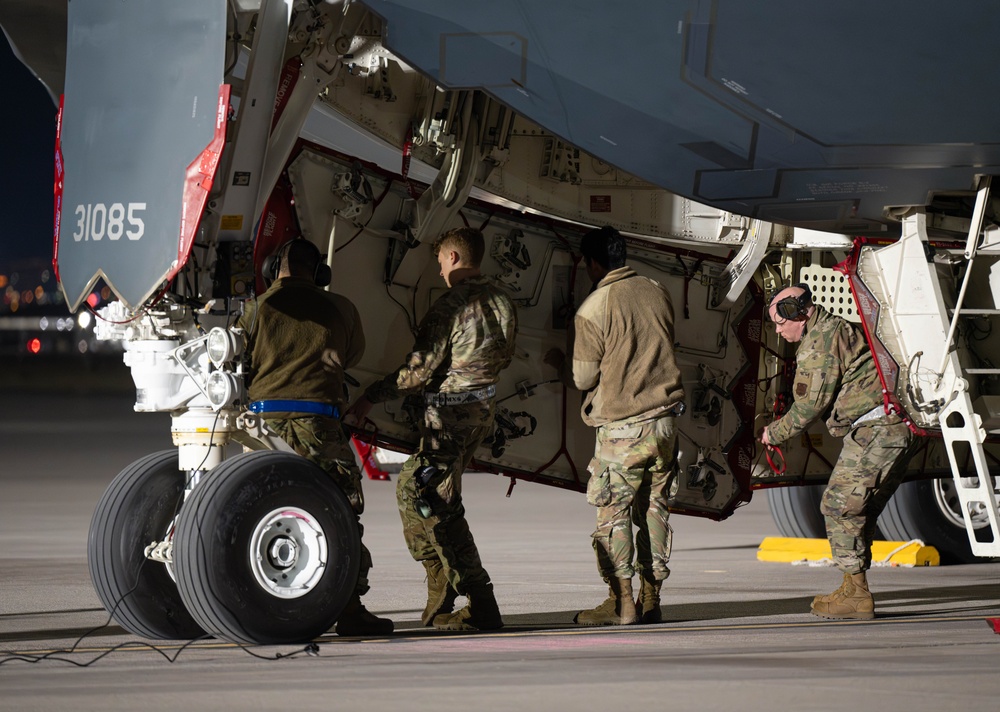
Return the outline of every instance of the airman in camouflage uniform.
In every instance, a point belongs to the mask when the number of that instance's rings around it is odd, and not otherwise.
[[[326,471],[342,489],[359,518],[364,509],[361,475],[338,414],[344,408],[344,370],[358,364],[366,344],[360,317],[355,306],[347,298],[321,289],[328,281],[328,270],[317,284],[316,279],[324,267],[318,248],[300,238],[282,246],[274,259],[281,260],[277,278],[264,294],[247,304],[238,324],[246,333],[251,361],[249,396],[271,430],[285,440],[294,450]],[[354,595],[338,619],[336,629],[339,635],[378,635],[393,632],[392,620],[376,617],[366,610],[359,599],[369,590],[368,573],[372,566],[371,554],[362,542],[359,576]],[[363,534],[363,527],[358,519],[359,533]]]
[[[558,368],[565,385],[585,391],[582,415],[584,422],[597,428],[595,454],[588,467],[587,502],[597,507],[597,526],[591,537],[600,575],[609,584],[610,596],[596,608],[578,613],[576,622],[586,625],[618,625],[661,622],[660,595],[662,583],[668,576],[672,539],[667,499],[676,464],[675,415],[683,404],[684,392],[674,354],[673,304],[664,286],[640,275],[626,265],[625,239],[611,227],[587,232],[580,245],[586,268],[595,288],[575,315],[569,358],[556,348],[546,355],[545,361]],[[638,572],[641,585],[638,602],[633,600],[632,578]]]
[[[418,451],[404,463],[397,482],[397,500],[407,546],[414,559],[423,563],[428,575],[428,600],[421,619],[424,624],[451,630],[483,630],[503,627],[490,578],[483,566],[467,522],[461,496],[461,476],[493,423],[495,383],[512,358],[517,324],[515,307],[509,297],[480,273],[479,266],[485,250],[484,239],[478,229],[462,228],[446,232],[434,245],[442,275],[450,289],[435,302],[419,326],[414,347],[403,366],[370,386],[348,413],[362,419],[373,404],[405,396],[404,406],[414,412],[421,437]],[[458,594],[466,595],[470,601],[464,609],[451,613]]]
[[[674,471],[676,437],[675,418],[665,414],[665,409],[660,409],[651,418],[647,413],[636,418],[608,423],[597,428],[595,454],[588,468],[591,474],[587,487],[587,502],[598,508],[597,525],[593,537],[599,571],[605,580],[631,579],[637,570],[642,581],[662,583],[670,574],[668,565],[672,544],[672,530],[669,524],[668,491]],[[660,611],[658,607],[646,611],[646,622],[660,622],[652,619]],[[634,544],[631,529],[633,520],[637,527]]]
[[[865,575],[871,564],[871,547],[878,516],[901,481],[916,442],[907,424],[896,413],[886,414],[880,381],[862,329],[812,303],[810,293],[803,284],[779,291],[769,304],[769,314],[780,337],[798,345],[796,352],[796,372],[792,386],[794,401],[788,412],[765,429],[762,439],[765,445],[777,445],[803,432],[808,426],[829,412],[825,425],[833,437],[844,437],[842,452],[834,468],[821,502],[833,558],[845,576],[841,588],[831,594],[814,597],[811,612],[825,618],[873,619],[874,604]]]

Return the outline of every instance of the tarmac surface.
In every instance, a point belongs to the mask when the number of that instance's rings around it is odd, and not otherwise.
[[[811,596],[837,588],[841,577],[835,569],[759,562],[754,554],[763,537],[776,534],[763,494],[723,523],[675,515],[672,574],[664,588],[663,625],[587,629],[573,624],[574,613],[602,602],[608,591],[597,575],[589,538],[595,515],[581,494],[521,482],[507,498],[508,479],[487,474],[465,475],[467,517],[496,590],[506,627],[497,633],[444,633],[419,626],[425,593],[423,569],[405,552],[392,483],[366,480],[365,540],[376,562],[365,603],[372,612],[394,619],[396,633],[380,639],[321,637],[317,655],[307,655],[301,646],[241,647],[209,639],[182,644],[143,641],[109,622],[90,583],[85,552],[90,517],[103,490],[123,467],[150,452],[170,448],[168,417],[131,412],[131,394],[77,395],[33,394],[3,390],[0,430],[0,710],[398,710],[602,710],[606,709],[737,710],[991,710],[1000,709],[1000,638],[989,619],[1000,619],[1000,563],[922,568],[876,568],[869,574],[879,613],[875,622],[827,622],[808,613]]]

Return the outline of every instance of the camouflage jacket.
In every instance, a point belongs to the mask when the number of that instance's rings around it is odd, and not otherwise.
[[[247,348],[251,358],[249,396],[251,400],[276,399],[313,400],[342,406],[344,399],[344,370],[352,367],[360,361],[366,346],[360,315],[352,302],[345,297],[321,289],[308,280],[294,277],[277,279],[258,299],[248,301],[238,324],[247,334]],[[292,413],[268,413],[273,418],[291,417]]]
[[[861,327],[853,324],[817,305],[814,313],[808,320],[796,353],[796,372],[793,384],[793,404],[785,415],[768,426],[768,438],[771,443],[781,443],[803,432],[810,424],[829,413],[826,424],[831,436],[840,437],[849,432],[852,422],[883,402],[882,387]]]
[[[510,363],[514,349],[517,324],[516,308],[508,295],[482,275],[468,278],[453,286],[435,302],[420,324],[413,349],[401,367],[367,388],[365,395],[371,402],[376,403],[423,391],[453,393],[473,390],[497,383],[501,370]]]

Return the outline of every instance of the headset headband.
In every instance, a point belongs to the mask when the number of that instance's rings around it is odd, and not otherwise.
[[[808,316],[808,311],[812,304],[812,293],[807,283],[797,283],[791,287],[803,289],[803,293],[798,296],[787,296],[781,299],[777,299],[777,295],[785,290],[780,290],[774,297],[770,306],[774,307],[776,315],[786,320],[799,321],[805,320]]]
[[[303,237],[297,237],[284,243],[271,255],[265,258],[262,268],[262,274],[269,284],[278,279],[283,258],[287,258],[287,254],[294,243],[301,242],[314,250],[316,261],[312,277],[316,286],[324,287],[330,284],[332,275],[330,268],[323,259],[323,255],[315,244]]]

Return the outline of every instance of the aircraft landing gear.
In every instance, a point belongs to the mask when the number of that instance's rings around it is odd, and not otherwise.
[[[173,450],[150,454],[121,471],[101,498],[91,524],[87,551],[91,576],[100,601],[122,627],[138,636],[154,639],[195,639],[208,633],[222,639],[243,644],[305,643],[330,630],[354,591],[360,563],[360,536],[356,516],[347,498],[326,472],[306,459],[288,452],[260,451],[238,455],[213,468],[183,501],[186,475],[178,469],[178,452]]]
[[[117,623],[130,632],[150,639],[194,639],[205,633],[188,611],[167,568],[146,558],[144,548],[152,542],[166,539],[185,489],[185,474],[178,470],[178,454],[175,449],[150,454],[126,467],[113,481],[100,500],[93,516],[88,539],[88,560],[91,577],[98,597]]]
[[[989,561],[973,554],[961,511],[962,504],[957,497],[953,478],[921,480],[902,483],[887,505],[880,518],[880,527],[890,539],[905,541],[912,539],[920,539],[938,549],[943,563],[976,563]],[[977,533],[988,534],[990,524],[986,511],[972,511],[973,526]]]
[[[948,478],[903,482],[880,514],[877,537],[894,541],[907,541],[918,539],[938,549],[943,563],[977,563],[985,560],[972,554],[953,480]],[[773,521],[781,535],[787,537],[826,538],[824,520],[818,508],[825,484],[799,487],[768,488],[767,495]],[[986,513],[978,510],[971,513],[976,532],[988,529],[989,523]]]
[[[219,638],[245,644],[305,643],[330,630],[354,591],[360,563],[360,537],[356,516],[346,497],[325,471],[306,459],[292,453],[261,451],[238,455],[215,467],[188,497],[178,518],[173,554],[178,590],[191,615],[205,630]]]
[[[826,538],[824,518],[819,510],[820,501],[826,485],[819,485],[769,488],[766,492],[772,518],[780,534],[785,537]]]

